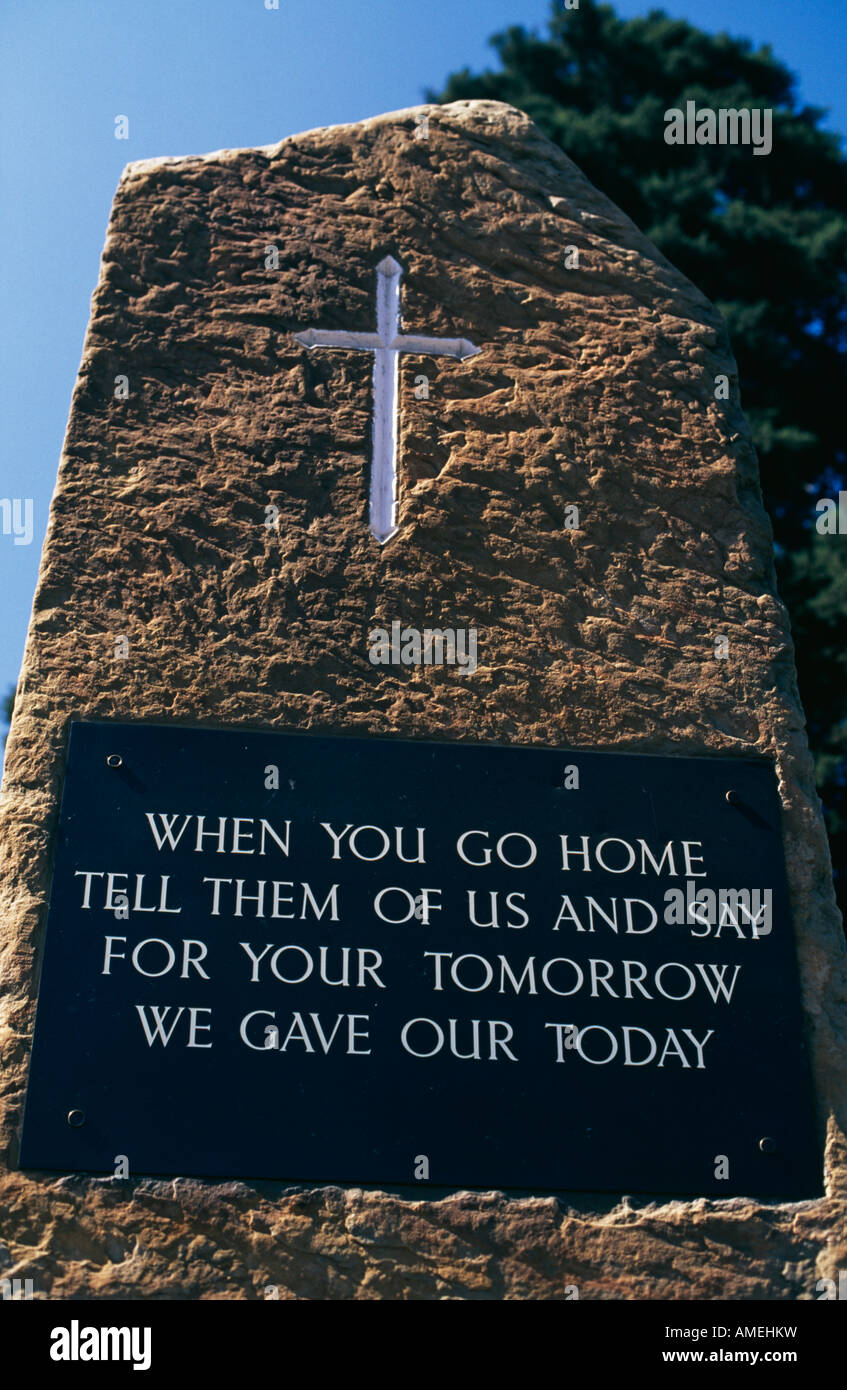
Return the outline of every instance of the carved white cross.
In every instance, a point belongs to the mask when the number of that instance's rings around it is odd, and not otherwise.
[[[466,339],[450,339],[400,334],[400,280],[404,270],[393,257],[387,256],[377,266],[377,332],[369,334],[311,328],[292,335],[309,350],[319,347],[356,349],[374,352],[373,385],[373,455],[370,494],[370,531],[382,545],[396,532],[398,400],[398,363],[400,352],[452,356],[462,361],[482,351]]]

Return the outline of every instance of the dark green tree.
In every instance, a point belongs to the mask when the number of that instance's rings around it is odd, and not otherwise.
[[[738,363],[742,401],[759,453],[764,497],[774,526],[781,591],[791,613],[801,687],[830,834],[841,910],[847,907],[847,537],[816,534],[814,502],[847,486],[844,415],[847,398],[847,167],[838,138],[822,129],[824,110],[799,104],[794,77],[768,46],[704,31],[657,10],[626,22],[607,4],[581,0],[577,10],[554,3],[546,37],[516,26],[491,38],[499,69],[453,74],[433,101],[485,98],[508,102],[525,111],[723,312]],[[773,153],[755,157],[748,146],[666,145],[664,112],[692,100],[700,107],[773,108]]]

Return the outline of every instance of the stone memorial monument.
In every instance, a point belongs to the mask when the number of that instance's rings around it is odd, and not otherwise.
[[[8,745],[2,796],[3,1275],[50,1299],[815,1299],[832,1295],[847,1260],[847,971],[784,608],[775,590],[771,535],[726,333],[718,313],[517,109],[474,100],[405,110],[251,149],[129,164],[116,195],[60,467]]]

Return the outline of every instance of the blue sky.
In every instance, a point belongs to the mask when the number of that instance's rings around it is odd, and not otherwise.
[[[270,143],[301,130],[364,117],[418,103],[454,69],[492,63],[487,36],[513,22],[544,29],[550,0],[279,0],[278,11],[254,0],[7,0],[0,22],[0,495],[34,499],[34,536],[31,545],[14,545],[12,537],[0,534],[0,694],[17,680],[52,490],[112,197],[121,169],[129,160]],[[670,0],[661,8],[710,30],[726,30],[770,45],[797,72],[804,101],[831,108],[830,128],[847,132],[847,104],[842,57],[847,19],[846,0]],[[619,0],[617,11],[628,18],[658,6]],[[114,120],[120,113],[130,117],[130,140],[114,139]]]

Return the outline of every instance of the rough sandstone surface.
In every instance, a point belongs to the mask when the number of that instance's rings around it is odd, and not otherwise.
[[[583,1298],[814,1299],[816,1280],[847,1266],[845,1128],[845,957],[796,684],[787,616],[774,588],[771,537],[724,327],[716,311],[520,112],[494,102],[429,108],[429,139],[413,138],[421,108],[293,137],[272,147],[129,165],[118,188],[59,474],[9,743],[2,800],[3,1136],[1,1273],[34,1278],[37,1297],[262,1297],[270,1284],[282,1298],[558,1298],[573,1283]],[[423,1201],[412,1194],[298,1185],[95,1179],[14,1170],[68,725],[75,716],[717,755],[766,754],[777,761],[804,1001],[826,1157],[827,1198],[799,1203],[660,1200],[458,1192]],[[468,337],[485,350],[470,362],[404,357],[401,366],[400,533],[382,548],[367,532],[371,393],[368,354],[304,351],[290,334],[308,325],[374,331],[374,265],[388,253],[402,262],[405,331]],[[371,667],[366,634],[396,618],[411,626],[477,627],[480,669]],[[732,400],[714,400],[717,374],[731,376]],[[580,530],[562,529],[566,504],[579,506]],[[729,660],[714,660],[716,633],[729,637]],[[429,375],[430,399],[415,399],[414,377]],[[129,376],[130,398],[114,399],[116,375]],[[565,247],[579,247],[580,268],[565,269]],[[279,531],[264,526],[268,504],[279,507]],[[279,268],[265,268],[267,245],[279,247]],[[128,659],[114,659],[119,635],[128,638]]]

